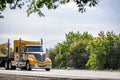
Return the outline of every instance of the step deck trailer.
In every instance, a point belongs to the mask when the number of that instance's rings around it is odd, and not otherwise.
[[[12,55],[11,57],[10,52],[10,40],[8,38],[7,51],[7,56],[3,57],[0,57],[0,67],[5,67],[5,69],[9,69],[10,66],[8,66],[10,61],[14,60],[14,56]],[[16,67],[15,66],[15,68],[16,68]]]

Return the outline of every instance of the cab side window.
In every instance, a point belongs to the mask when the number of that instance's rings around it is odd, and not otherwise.
[[[16,52],[18,52],[18,47],[16,47]]]

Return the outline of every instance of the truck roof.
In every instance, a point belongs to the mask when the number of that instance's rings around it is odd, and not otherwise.
[[[33,41],[21,40],[21,44],[23,45],[34,44],[41,44],[40,41]],[[14,43],[20,43],[20,40],[14,40]]]

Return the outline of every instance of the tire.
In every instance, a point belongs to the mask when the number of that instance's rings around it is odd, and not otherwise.
[[[50,68],[47,68],[44,70],[49,71],[50,71]]]
[[[12,66],[12,70],[16,70],[16,66]]]
[[[12,67],[12,64],[10,60],[9,64],[9,68],[11,71]]]
[[[5,66],[4,66],[7,71],[9,68],[7,60],[5,63]]]
[[[26,70],[26,67],[21,67],[21,70]]]
[[[32,69],[30,64],[29,63],[28,61],[26,64],[26,69],[29,71],[33,70]]]

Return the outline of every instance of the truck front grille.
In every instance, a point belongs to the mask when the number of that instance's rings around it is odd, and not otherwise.
[[[46,59],[46,54],[41,54],[43,55],[37,54],[34,55],[37,60],[41,62],[44,62]]]

